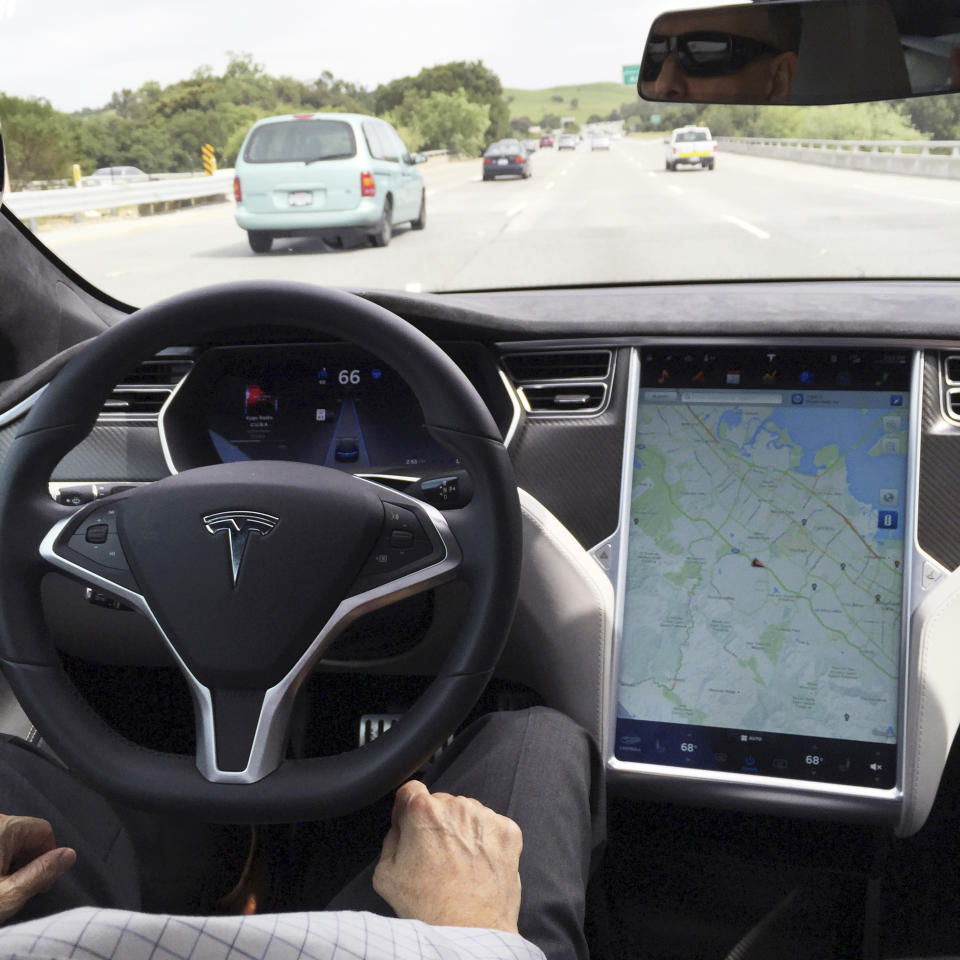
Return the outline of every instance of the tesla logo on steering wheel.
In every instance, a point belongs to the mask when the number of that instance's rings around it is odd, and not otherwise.
[[[206,531],[213,535],[225,532],[229,541],[232,569],[233,584],[236,588],[241,563],[251,534],[256,534],[262,537],[268,536],[278,522],[278,518],[269,514],[253,511],[224,511],[207,515],[202,518]]]

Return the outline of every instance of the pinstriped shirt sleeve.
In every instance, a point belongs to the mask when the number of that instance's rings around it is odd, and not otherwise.
[[[388,918],[365,912],[315,912],[219,917],[168,916],[84,907],[36,920],[0,928],[0,960],[196,960],[546,960],[541,950],[522,937],[491,929],[430,926],[419,921]]]

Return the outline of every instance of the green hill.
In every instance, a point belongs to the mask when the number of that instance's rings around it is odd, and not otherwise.
[[[614,109],[619,110],[622,104],[636,100],[638,95],[633,87],[613,82],[597,82],[575,85],[559,86],[536,90],[527,90],[512,88],[504,88],[504,95],[509,105],[511,117],[527,116],[536,124],[547,112],[563,116],[574,116],[579,124],[584,124],[593,113],[605,117]],[[578,102],[575,107],[570,104],[574,99]],[[563,98],[559,103],[554,97]]]

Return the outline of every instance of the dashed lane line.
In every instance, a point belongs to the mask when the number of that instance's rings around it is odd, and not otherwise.
[[[746,231],[759,239],[766,240],[770,239],[770,234],[765,231],[746,221],[730,215],[723,217],[728,222]]]

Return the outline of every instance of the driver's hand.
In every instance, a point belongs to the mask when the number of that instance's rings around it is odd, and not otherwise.
[[[522,890],[518,868],[523,838],[518,824],[470,798],[440,793],[431,795],[424,783],[410,780],[397,790],[392,813],[392,824],[384,840],[381,855],[373,876],[374,890],[389,903],[399,917],[416,919],[435,925],[493,928],[516,934]]]
[[[0,924],[17,913],[30,898],[49,889],[58,878],[76,862],[76,853],[72,848],[55,847],[53,829],[48,821],[30,817],[0,815]]]

